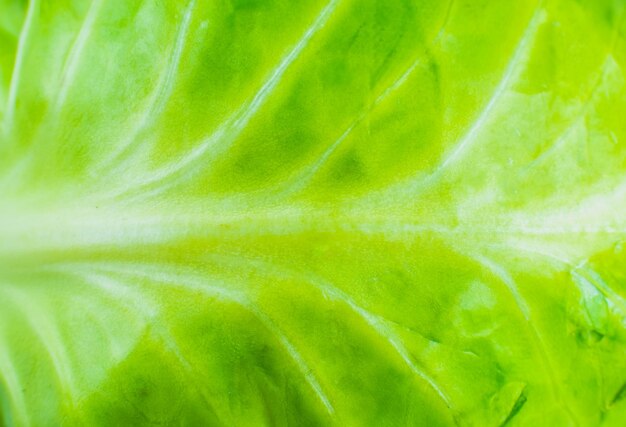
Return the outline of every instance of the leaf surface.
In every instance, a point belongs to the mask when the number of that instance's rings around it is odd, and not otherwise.
[[[552,425],[621,425],[626,414],[626,254],[622,243],[626,237],[626,4],[623,0],[453,1],[425,2],[358,0],[312,1],[260,0],[146,2],[113,0],[0,0],[0,418],[5,426],[76,425]]]

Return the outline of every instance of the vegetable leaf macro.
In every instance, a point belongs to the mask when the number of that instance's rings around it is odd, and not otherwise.
[[[0,0],[0,426],[214,425],[469,426],[622,426],[626,417],[626,143],[626,2],[622,0],[321,0]]]

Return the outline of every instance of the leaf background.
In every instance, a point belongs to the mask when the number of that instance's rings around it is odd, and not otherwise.
[[[0,400],[3,425],[621,425],[624,417],[626,284],[624,275],[626,95],[626,5],[622,0],[468,1],[214,1],[0,0]]]

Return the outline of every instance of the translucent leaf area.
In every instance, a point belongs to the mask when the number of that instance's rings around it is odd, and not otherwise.
[[[624,426],[626,422],[626,207],[626,0],[145,0],[0,0],[0,426]]]

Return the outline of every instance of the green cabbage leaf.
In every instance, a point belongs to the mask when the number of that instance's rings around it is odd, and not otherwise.
[[[622,0],[147,0],[0,0],[0,426],[324,426],[623,426],[626,419],[626,128],[626,2]]]

